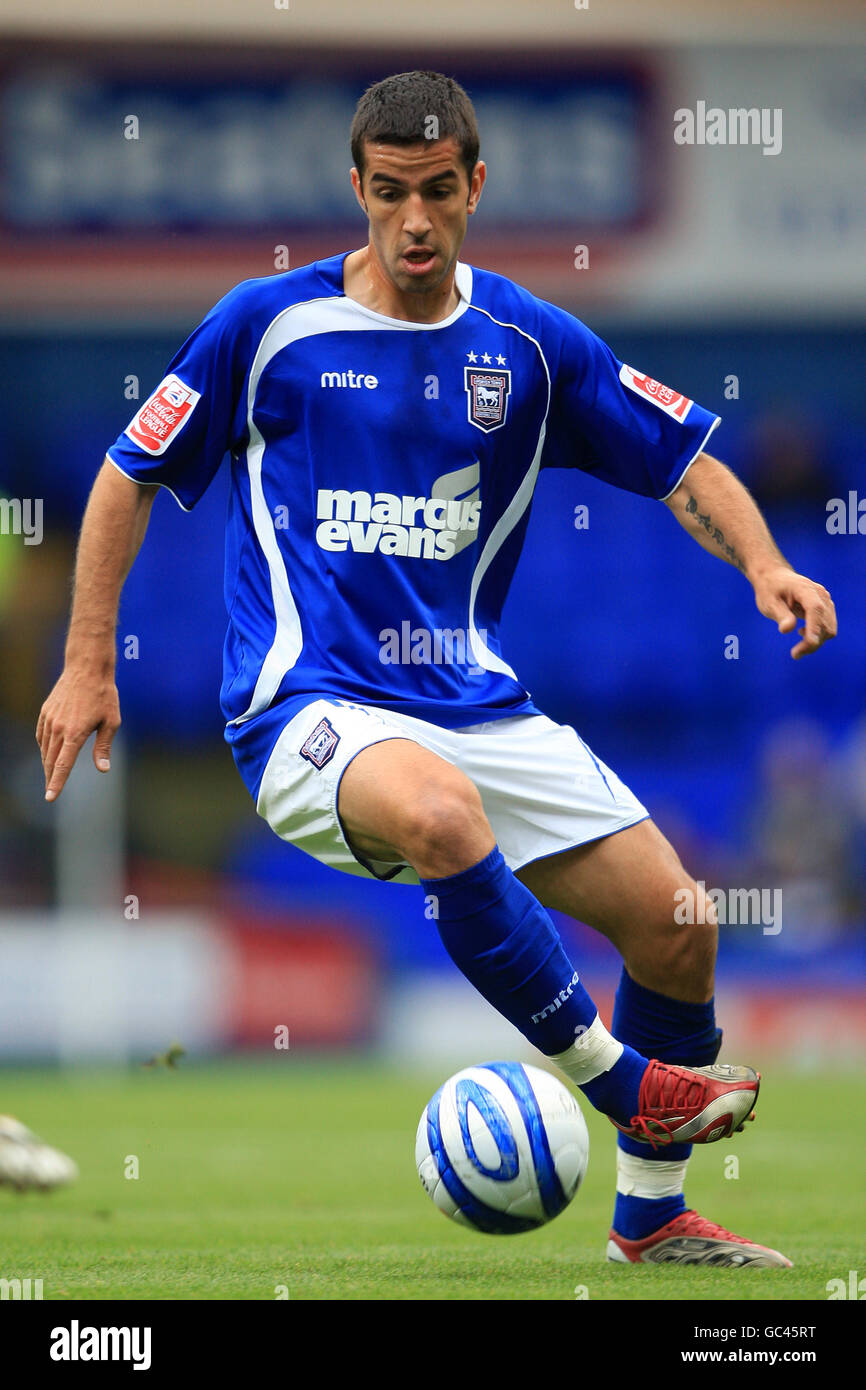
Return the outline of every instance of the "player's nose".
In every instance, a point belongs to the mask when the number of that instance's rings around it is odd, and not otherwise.
[[[425,235],[433,226],[424,200],[419,193],[409,195],[405,205],[404,230],[407,234],[419,239]]]

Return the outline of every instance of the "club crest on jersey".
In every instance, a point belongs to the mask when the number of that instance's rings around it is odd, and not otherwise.
[[[509,370],[490,371],[466,366],[465,371],[465,387],[467,394],[467,408],[469,421],[485,433],[502,426],[505,422],[511,375]]]
[[[161,455],[187,422],[201,395],[189,387],[177,376],[169,374],[143,405],[127,427],[125,432],[134,443],[152,455]]]
[[[657,380],[646,376],[623,364],[620,371],[619,376],[624,385],[636,393],[642,395],[677,420],[684,421],[693,403],[691,399],[665,386]]]
[[[341,737],[334,731],[328,719],[323,717],[301,746],[300,755],[320,769],[326,765],[333,756]]]

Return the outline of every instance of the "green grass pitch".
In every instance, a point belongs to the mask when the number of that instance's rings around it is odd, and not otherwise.
[[[19,1070],[0,1072],[0,1109],[16,1114],[38,1133],[74,1156],[82,1169],[78,1184],[52,1194],[16,1194],[0,1188],[0,1277],[42,1278],[45,1300],[274,1300],[572,1300],[584,1291],[589,1300],[827,1300],[826,1282],[866,1268],[860,1221],[863,1174],[861,1117],[866,1107],[866,1079],[850,1074],[787,1074],[766,1068],[756,1122],[743,1134],[695,1153],[686,1196],[703,1214],[790,1255],[795,1269],[743,1271],[611,1266],[603,1259],[612,1203],[614,1132],[584,1103],[592,1143],[588,1176],[570,1209],[541,1231],[503,1239],[461,1230],[434,1209],[415,1176],[414,1132],[422,1107],[446,1074],[414,1075],[371,1063],[310,1061],[290,1052],[256,1063],[188,1064],[105,1076]]]

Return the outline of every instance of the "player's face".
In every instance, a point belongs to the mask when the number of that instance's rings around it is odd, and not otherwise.
[[[486,172],[484,164],[479,160],[469,181],[455,138],[404,147],[366,142],[363,182],[356,169],[352,170],[353,188],[370,221],[370,244],[383,271],[400,292],[424,294],[437,290],[452,273],[466,233],[468,216],[474,212],[480,198]]]

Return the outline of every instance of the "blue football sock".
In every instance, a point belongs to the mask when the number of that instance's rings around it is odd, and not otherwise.
[[[596,1018],[597,1009],[567,957],[552,919],[528,888],[512,873],[497,846],[481,862],[459,873],[442,879],[422,880],[423,891],[434,906],[435,919],[445,950],[472,985],[537,1048],[548,1056],[565,1052]],[[581,1087],[592,1104],[625,1124],[636,1113],[639,1087],[648,1060],[626,1046],[615,1065]]]
[[[628,1124],[637,1111],[640,1086],[649,1059],[625,1044],[622,1055],[613,1067],[591,1081],[582,1084],[580,1088],[593,1106],[623,1124]]]
[[[640,985],[623,969],[616,997],[612,1027],[615,1036],[651,1057],[664,1062],[700,1066],[710,1065],[718,1055],[722,1036],[715,1024],[714,1002],[692,1003],[672,999]],[[617,1192],[613,1228],[628,1240],[643,1239],[686,1209],[683,1194],[648,1197],[629,1195]],[[626,1153],[650,1162],[666,1163],[685,1162],[691,1153],[692,1144],[665,1145],[656,1149],[619,1134],[618,1147]]]

